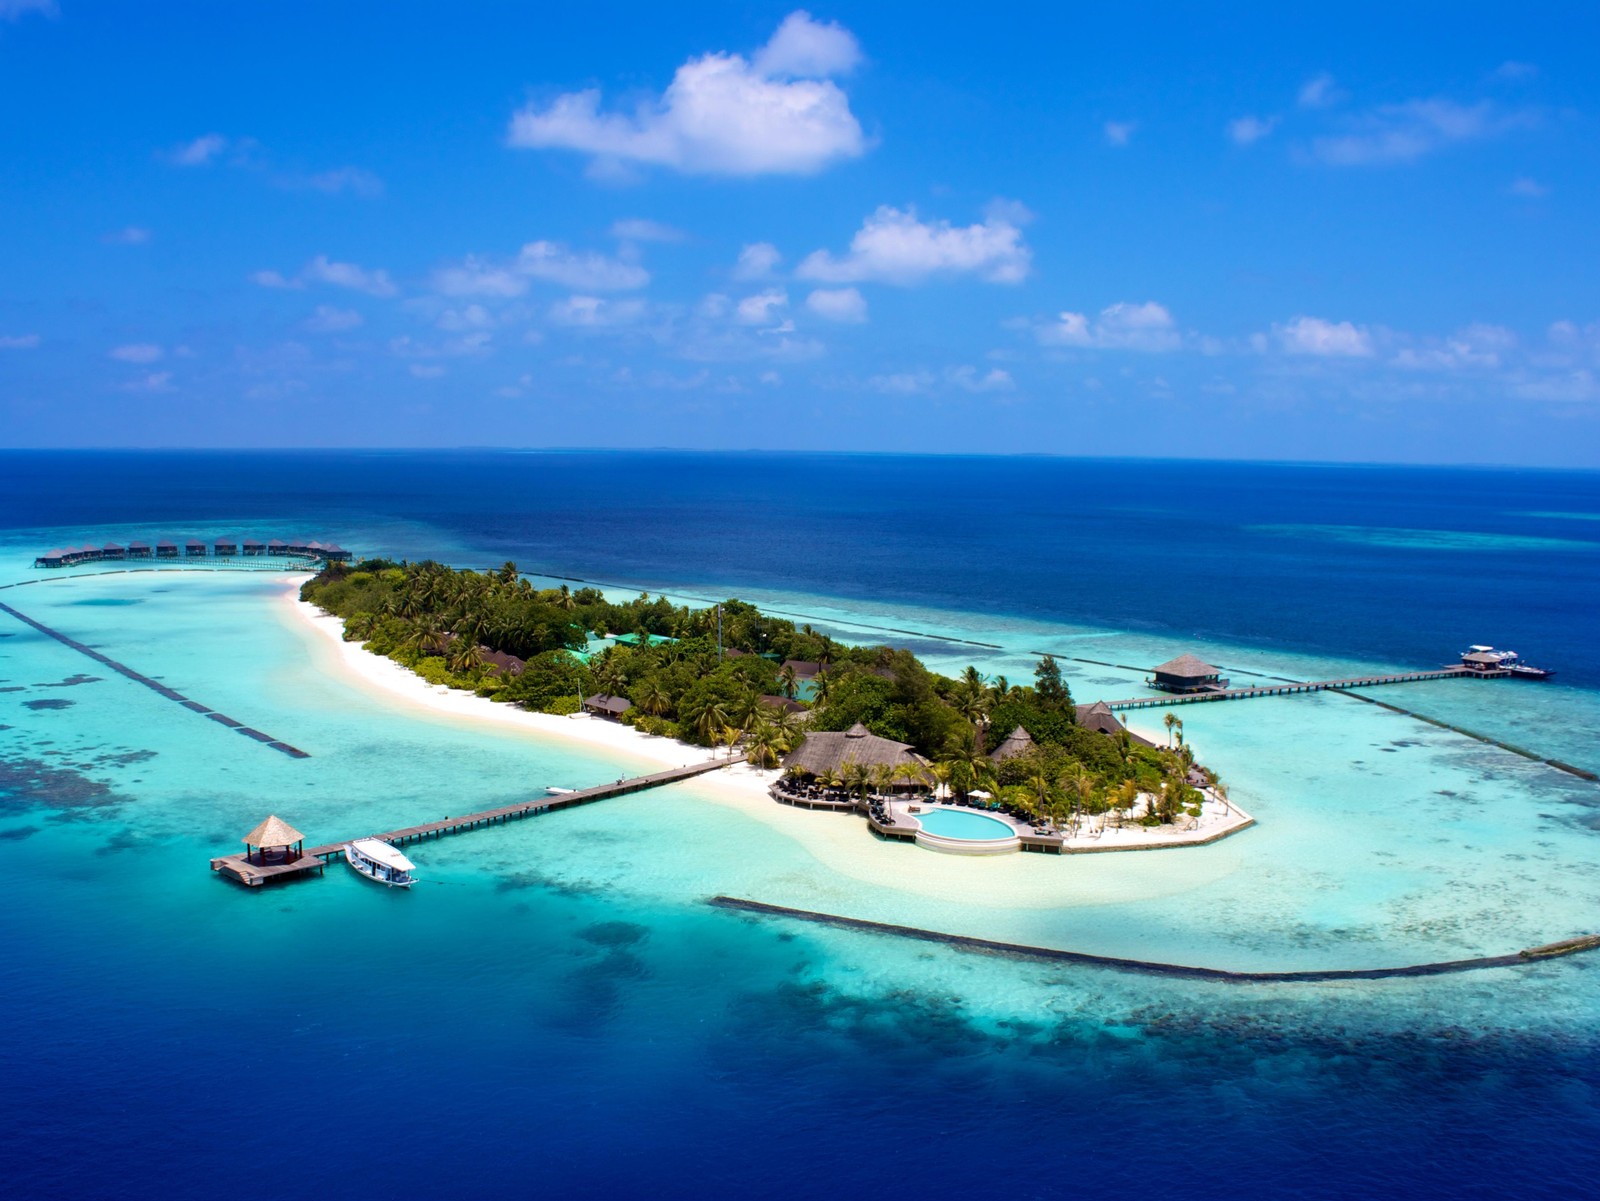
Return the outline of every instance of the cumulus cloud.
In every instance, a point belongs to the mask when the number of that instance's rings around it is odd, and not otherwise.
[[[930,391],[937,381],[937,377],[929,371],[921,370],[873,375],[867,381],[867,388],[888,395],[912,395]]]
[[[111,245],[142,245],[148,243],[151,237],[151,231],[147,228],[132,226],[127,226],[122,229],[110,232],[102,236],[102,242]]]
[[[1281,347],[1286,353],[1326,357],[1371,357],[1374,352],[1371,335],[1365,328],[1358,327],[1348,321],[1333,322],[1320,318],[1305,316],[1297,316],[1285,325],[1274,325],[1273,330]]]
[[[1322,72],[1308,80],[1302,85],[1297,94],[1297,102],[1301,108],[1320,109],[1334,106],[1345,98],[1345,93],[1337,87],[1334,77],[1330,73]]]
[[[1137,122],[1108,120],[1103,124],[1102,131],[1107,144],[1116,147],[1122,147],[1128,145],[1137,127]]]
[[[839,160],[864,154],[867,142],[843,92],[830,78],[854,67],[860,58],[853,36],[835,24],[821,24],[802,11],[788,16],[770,41],[749,60],[739,54],[709,53],[682,64],[664,93],[629,112],[602,112],[597,88],[561,95],[544,108],[530,104],[514,113],[507,136],[510,146],[567,149],[589,155],[599,164],[635,163],[662,166],[693,175],[813,174]]]
[[[364,322],[362,315],[354,310],[341,309],[327,305],[320,305],[315,310],[311,317],[306,320],[305,327],[312,332],[331,333],[347,331],[361,326]]]
[[[279,186],[293,189],[304,188],[335,195],[347,192],[363,196],[381,195],[384,190],[383,181],[374,172],[358,167],[347,166],[307,175],[289,175],[278,177]]]
[[[830,321],[849,323],[862,323],[868,320],[867,303],[857,288],[850,287],[839,289],[816,289],[806,297],[806,307],[816,315]]]
[[[361,292],[375,297],[386,298],[398,295],[399,290],[386,271],[379,269],[367,269],[353,263],[333,261],[324,255],[318,255],[294,276],[286,276],[275,270],[262,270],[252,273],[250,280],[259,286],[272,289],[302,290],[308,283],[321,283]]]
[[[734,316],[736,321],[744,325],[769,325],[775,323],[778,311],[788,308],[789,300],[786,290],[778,289],[770,289],[761,293],[749,296],[741,300],[734,309]]]
[[[1481,323],[1470,325],[1441,341],[1400,348],[1394,359],[1395,366],[1411,369],[1455,370],[1465,368],[1498,368],[1517,345],[1516,334],[1502,326]]]
[[[229,140],[222,135],[215,133],[208,133],[172,149],[168,155],[169,161],[178,166],[206,166],[229,147]]]
[[[1098,349],[1129,350],[1155,353],[1176,350],[1182,345],[1182,337],[1169,311],[1159,303],[1148,301],[1143,303],[1121,302],[1108,306],[1092,319],[1085,314],[1071,311],[1062,312],[1058,318],[1038,329],[1038,338],[1043,344]]]
[[[549,318],[557,324],[580,327],[607,327],[634,323],[645,314],[645,304],[639,300],[618,301],[583,295],[574,295],[552,305]]]
[[[1272,133],[1278,122],[1278,117],[1262,118],[1247,114],[1228,123],[1227,132],[1230,139],[1237,145],[1248,146],[1267,137]]]
[[[0,335],[0,350],[20,350],[37,348],[42,340],[36,332],[22,335]]]
[[[777,248],[770,243],[760,242],[743,246],[733,271],[734,278],[742,280],[760,280],[769,278],[782,257]]]
[[[1350,120],[1346,132],[1314,139],[1312,146],[1313,155],[1325,163],[1337,166],[1355,166],[1392,163],[1408,163],[1451,145],[1486,139],[1532,123],[1534,115],[1525,111],[1506,111],[1487,100],[1468,105],[1433,97],[1380,106]]]
[[[987,393],[1014,390],[1015,384],[1009,372],[999,368],[993,368],[985,373],[980,373],[976,368],[969,366],[961,366],[949,369],[946,374],[947,381],[954,386],[973,393]]]
[[[147,343],[134,343],[117,346],[108,352],[110,357],[121,362],[136,364],[147,364],[160,360],[164,354],[163,349],[159,345]]]
[[[494,326],[494,320],[490,313],[482,306],[477,304],[469,304],[460,309],[446,309],[437,319],[435,323],[438,328],[449,331],[458,332],[488,328]]]
[[[914,284],[936,274],[973,274],[991,283],[1019,283],[1028,275],[1032,251],[1025,245],[1015,206],[994,206],[983,223],[956,228],[947,221],[921,222],[913,208],[902,210],[886,205],[872,213],[853,237],[847,254],[837,258],[824,249],[812,253],[797,267],[798,277],[826,283],[881,282],[902,285]]]
[[[122,390],[135,393],[158,393],[171,391],[172,372],[166,371],[149,373],[122,385]]]
[[[650,282],[650,273],[637,263],[592,252],[572,252],[560,243],[542,240],[525,244],[513,262],[500,263],[472,256],[434,273],[434,288],[447,296],[509,298],[525,294],[532,280],[541,280],[579,291],[625,291],[643,287]]]
[[[648,219],[624,219],[616,222],[611,226],[610,233],[612,237],[623,241],[673,243],[684,241],[684,233],[672,226]]]

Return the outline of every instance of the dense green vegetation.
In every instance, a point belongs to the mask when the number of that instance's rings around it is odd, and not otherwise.
[[[850,646],[734,599],[720,605],[722,652],[718,652],[718,609],[692,610],[646,594],[619,604],[592,588],[535,589],[510,562],[494,573],[452,569],[439,564],[367,560],[352,566],[332,564],[302,587],[302,598],[345,620],[345,636],[410,668],[426,679],[545,712],[572,713],[592,693],[628,698],[633,707],[622,719],[644,731],[704,745],[741,743],[754,761],[771,767],[798,742],[804,728],[838,731],[860,722],[874,733],[907,743],[931,761],[930,777],[963,796],[982,789],[1013,809],[1055,815],[1134,810],[1137,795],[1148,795],[1143,820],[1168,822],[1198,803],[1198,793],[1184,781],[1194,761],[1176,720],[1169,727],[1171,748],[1149,748],[1125,735],[1111,736],[1078,727],[1073,699],[1054,658],[1041,659],[1031,685],[986,679],[972,667],[955,679],[933,673],[904,648]],[[1036,745],[1028,753],[994,764],[988,755],[1018,726],[1027,730]],[[811,692],[804,717],[762,699],[797,695]],[[589,657],[590,636],[627,635],[632,645],[614,644]],[[825,668],[807,686],[788,661],[819,663]]]

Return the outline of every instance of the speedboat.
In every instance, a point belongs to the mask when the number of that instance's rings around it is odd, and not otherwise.
[[[415,866],[393,845],[376,838],[365,838],[352,841],[344,846],[345,861],[354,871],[368,879],[386,886],[408,889],[415,881],[411,873]]]
[[[546,787],[545,791],[547,795],[568,795],[578,791],[572,788],[551,785]]]

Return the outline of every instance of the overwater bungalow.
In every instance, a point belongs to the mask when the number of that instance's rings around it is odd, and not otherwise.
[[[108,543],[100,548],[99,557],[110,560],[121,560],[126,558],[126,548],[117,543]]]
[[[585,710],[594,715],[615,720],[632,708],[632,702],[626,698],[604,694],[597,694],[584,699],[583,706]]]
[[[814,777],[827,777],[853,763],[870,768],[884,766],[892,769],[910,765],[921,767],[928,763],[908,745],[873,734],[860,722],[844,732],[813,732],[808,734],[802,743],[785,758],[784,767],[787,772]]]
[[[321,551],[321,557],[330,562],[347,562],[351,560],[353,554],[336,544],[325,544]]]
[[[215,554],[219,556],[232,556],[238,553],[238,543],[232,539],[220,538],[214,542]]]
[[[242,553],[247,556],[260,556],[266,554],[266,544],[256,539],[245,539],[242,543]]]
[[[153,549],[149,544],[141,541],[132,541],[127,547],[127,557],[131,559],[147,559],[153,557]]]
[[[988,755],[992,762],[999,763],[1009,759],[1025,755],[1033,751],[1036,744],[1027,730],[1019,725]]]
[[[200,540],[191,538],[186,541],[185,546],[185,557],[205,557],[207,553],[206,544]]]
[[[155,549],[155,557],[159,559],[175,559],[179,557],[177,544],[170,540],[158,540]]]
[[[1229,681],[1221,677],[1219,668],[1208,664],[1192,654],[1186,653],[1153,669],[1153,678],[1147,681],[1150,686],[1161,690],[1180,694],[1218,691],[1227,688]]]
[[[67,552],[60,550],[51,550],[37,557],[34,562],[34,566],[54,568],[62,566],[65,561]]]
[[[267,543],[267,553],[271,555],[280,557],[286,555],[289,550],[289,544],[283,540],[274,538]]]

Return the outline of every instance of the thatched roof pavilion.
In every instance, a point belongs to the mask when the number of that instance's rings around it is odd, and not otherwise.
[[[252,847],[263,862],[270,856],[287,858],[292,851],[294,859],[303,855],[303,834],[275,815],[270,815],[241,840],[246,844],[246,860],[251,861]]]
[[[784,760],[784,768],[815,776],[828,775],[850,764],[860,764],[868,767],[885,766],[893,768],[908,764],[922,766],[927,762],[906,744],[872,734],[864,725],[858,723],[845,732],[811,732]]]
[[[1077,724],[1082,728],[1113,737],[1126,733],[1133,741],[1146,746],[1154,746],[1150,741],[1129,731],[1116,715],[1104,701],[1098,701],[1093,704],[1076,706]]]
[[[1226,687],[1228,682],[1220,677],[1220,669],[1206,663],[1191,653],[1186,653],[1154,668],[1152,686],[1167,691],[1183,693],[1215,690]]]
[[[1034,740],[1026,729],[1019,724],[996,748],[989,757],[995,763],[1030,753],[1035,747]]]
[[[603,694],[596,694],[584,700],[583,707],[593,714],[613,718],[617,718],[632,708],[632,702],[625,697]]]

